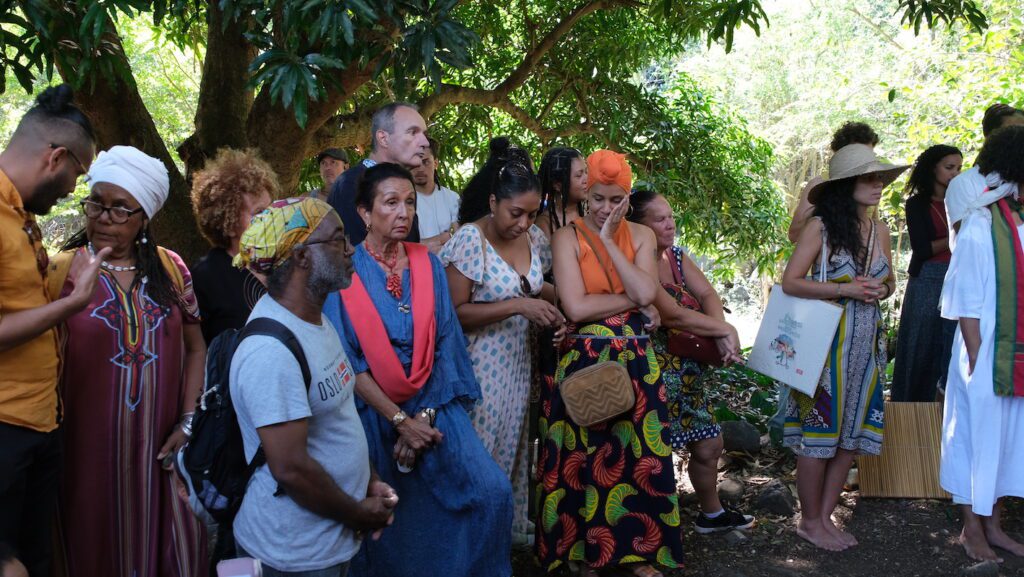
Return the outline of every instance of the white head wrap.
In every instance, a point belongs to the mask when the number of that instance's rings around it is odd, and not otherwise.
[[[148,218],[153,218],[166,201],[169,193],[169,182],[168,171],[162,162],[131,146],[115,146],[106,151],[100,152],[89,170],[88,179],[91,188],[98,182],[110,183],[125,189],[141,206]]]
[[[965,173],[963,177],[969,179],[966,186],[950,186],[945,199],[950,226],[963,220],[970,213],[977,210],[981,210],[1003,198],[1010,196],[1018,197],[1018,187],[1017,183],[1005,181],[997,171],[984,175],[979,173],[975,176]]]

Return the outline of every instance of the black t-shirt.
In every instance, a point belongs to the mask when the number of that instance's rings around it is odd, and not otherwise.
[[[362,243],[366,235],[366,226],[356,210],[355,202],[359,181],[368,167],[364,161],[353,166],[340,175],[336,180],[327,198],[327,202],[337,211],[343,223],[345,231],[351,244],[356,245]],[[420,241],[418,216],[414,216],[406,241],[418,243]]]
[[[238,269],[231,265],[232,258],[223,248],[213,248],[191,268],[193,286],[202,314],[201,326],[204,338],[208,345],[218,335],[228,329],[240,329],[245,325],[252,307],[264,291],[261,284],[248,270]]]

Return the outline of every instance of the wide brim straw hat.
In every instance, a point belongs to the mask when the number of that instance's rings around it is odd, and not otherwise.
[[[829,171],[828,178],[820,182],[808,191],[807,199],[812,204],[816,204],[827,183],[868,174],[880,173],[885,187],[897,179],[911,165],[895,165],[880,161],[871,146],[861,144],[850,144],[835,152],[829,163]]]

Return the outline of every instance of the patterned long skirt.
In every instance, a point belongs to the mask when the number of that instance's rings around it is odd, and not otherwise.
[[[596,568],[636,562],[657,563],[670,569],[680,566],[682,558],[677,494],[668,436],[666,394],[653,348],[642,332],[642,317],[632,311],[573,328],[563,344],[561,358],[554,378],[546,381],[541,391],[540,452],[537,473],[538,488],[537,555],[542,567],[550,572],[569,560]],[[568,417],[557,384],[575,371],[605,360],[621,362],[630,373],[636,397],[634,409],[606,422],[588,428],[577,425]]]

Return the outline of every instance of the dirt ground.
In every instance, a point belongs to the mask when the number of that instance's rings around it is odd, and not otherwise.
[[[784,456],[767,454],[758,461],[724,468],[723,473],[745,481],[747,489],[740,505],[743,510],[758,517],[758,525],[745,533],[750,538],[742,543],[722,535],[704,536],[694,533],[692,522],[698,510],[692,492],[683,487],[680,494],[685,568],[665,573],[666,577],[700,576],[705,577],[786,577],[809,576],[853,577],[943,577],[960,575],[962,570],[973,565],[956,541],[960,529],[958,512],[950,501],[860,498],[856,490],[846,491],[836,515],[839,521],[858,538],[860,545],[843,552],[835,553],[818,550],[797,536],[794,530],[794,518],[774,517],[755,510],[750,501],[760,485],[777,476],[790,485],[793,481],[792,461]],[[1010,499],[1004,517],[1004,527],[1013,538],[1024,539],[1024,500]],[[534,562],[531,554],[520,552],[513,557],[514,576],[519,577],[541,577],[545,574]],[[1001,576],[1024,576],[1024,560],[998,550],[1005,560],[1000,567]],[[629,575],[622,571],[612,571],[601,575]]]

